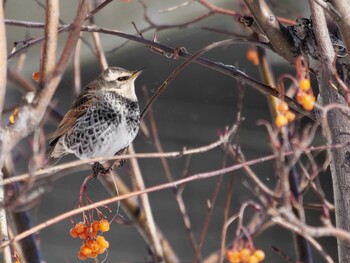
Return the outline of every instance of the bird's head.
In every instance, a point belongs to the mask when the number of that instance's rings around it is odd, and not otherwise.
[[[104,82],[103,86],[107,89],[117,93],[123,96],[132,100],[137,100],[135,92],[135,88],[134,83],[135,79],[142,73],[143,69],[144,68],[133,71],[131,71],[118,67],[109,67],[103,71],[99,77],[100,81]]]

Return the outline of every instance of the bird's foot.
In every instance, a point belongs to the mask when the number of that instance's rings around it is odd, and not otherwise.
[[[105,168],[101,163],[97,162],[95,162],[94,164],[93,162],[92,169],[93,172],[95,178],[96,177],[101,174],[101,175],[105,175],[109,173],[111,170],[110,166],[109,168]]]
[[[122,168],[126,162],[126,159],[119,159],[118,161],[117,159],[116,166],[118,168]]]

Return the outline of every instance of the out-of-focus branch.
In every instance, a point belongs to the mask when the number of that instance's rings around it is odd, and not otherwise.
[[[121,200],[122,206],[124,211],[129,217],[133,219],[136,228],[149,246],[151,246],[151,235],[149,231],[148,223],[145,219],[144,210],[140,209],[139,204],[137,199],[131,198]],[[99,176],[98,178],[101,182],[111,194],[113,196],[123,195],[131,193],[131,191],[119,177],[112,172],[110,176]],[[157,235],[160,240],[161,245],[164,253],[164,261],[167,263],[175,263],[180,262],[168,241],[164,236],[160,229],[157,229]]]
[[[349,13],[350,7],[350,2],[347,0],[329,0],[328,2],[332,5],[333,9],[334,12],[330,12],[331,15],[334,20],[338,26],[340,31],[348,53],[348,62],[350,63],[349,57],[350,47],[350,17]]]
[[[157,231],[152,212],[150,203],[147,194],[140,195],[142,207],[144,211],[148,229],[147,230],[150,234],[152,242],[153,262],[163,262],[164,253],[163,252],[159,237],[157,234]],[[130,161],[133,171],[135,182],[138,188],[137,190],[144,190],[146,189],[137,160],[136,158],[131,158]],[[135,154],[135,152],[132,144],[128,147],[129,154]]]
[[[76,47],[74,51],[73,60],[73,74],[74,92],[75,96],[78,96],[80,94],[81,90],[81,66],[80,61],[81,43],[82,42],[81,39],[82,33],[80,33],[80,37],[77,42]]]
[[[173,191],[176,197],[176,201],[179,209],[182,216],[183,222],[188,234],[189,240],[194,251],[198,251],[198,245],[194,234],[192,228],[191,222],[187,212],[186,206],[184,202],[182,193],[184,188],[178,188]],[[163,148],[159,139],[157,126],[152,107],[151,109],[150,107],[148,116],[149,116],[152,137],[154,146],[159,153],[164,153]],[[163,167],[164,172],[169,182],[173,182],[173,178],[167,159],[161,156],[160,160]],[[146,101],[149,101],[149,95],[146,88],[143,89]],[[201,255],[199,259],[201,260]]]
[[[0,130],[0,170],[2,169],[6,157],[17,143],[21,139],[30,133],[39,123],[44,115],[54,93],[62,76],[64,70],[68,63],[72,51],[74,47],[84,18],[87,12],[87,6],[84,1],[80,6],[77,16],[72,26],[72,30],[70,33],[60,60],[53,73],[47,76],[47,82],[45,87],[39,95],[34,105],[30,104],[23,105],[19,111],[17,118],[14,124]],[[1,225],[0,230],[1,240],[8,240],[6,218],[6,216],[3,204],[0,213],[0,217]],[[0,59],[0,63],[4,63],[3,67],[1,67],[1,72],[5,71],[4,79],[0,80],[1,85],[5,85],[6,81],[6,69],[7,59],[1,59],[7,55],[4,53],[7,47],[0,47],[0,54],[4,55]],[[3,255],[4,263],[11,263],[11,256],[10,247],[5,247]],[[1,187],[0,198],[1,203],[4,204],[4,196],[3,187]],[[0,23],[0,33],[1,31],[1,24],[4,28],[4,23]],[[0,3],[0,10],[2,10],[3,3]],[[7,39],[4,36],[1,41]],[[0,11],[0,17],[3,12]],[[3,21],[3,16],[1,20]]]
[[[75,45],[78,39],[81,26],[87,13],[88,7],[87,1],[83,1],[80,5],[75,19],[70,28],[71,28],[67,41],[61,56],[53,72],[49,76],[44,88],[37,96],[32,104],[26,104],[22,106],[18,113],[15,123],[5,129],[0,129],[0,140],[2,144],[0,155],[0,167],[2,167],[5,156],[9,153],[19,140],[23,138],[36,128],[44,115],[54,93],[62,77],[64,71],[67,65],[75,47]]]
[[[3,5],[4,5],[3,1],[0,1],[0,6],[1,4],[0,11],[0,117],[4,107],[4,103],[6,88],[7,68],[7,45],[6,40],[7,40],[5,28],[5,21]]]
[[[0,1],[0,118],[4,107],[5,96],[7,75],[7,46],[6,42],[7,40],[5,28],[4,13],[4,5],[3,1]],[[0,243],[9,239],[7,220],[7,217],[5,207],[5,186],[0,186]],[[12,259],[11,258],[11,252],[10,247],[6,247],[3,251],[2,259],[4,263],[11,263]],[[3,182],[3,178],[2,165],[0,167],[0,182]],[[6,156],[2,156],[0,159],[4,162]],[[2,144],[0,140],[0,148],[4,147],[3,146],[3,142]]]
[[[20,242],[14,244],[16,251],[19,255],[21,263],[41,263],[42,261],[39,245],[36,239],[36,233],[24,239]],[[14,235],[15,235],[31,228],[32,226],[30,218],[28,211],[12,211],[8,206],[9,204],[7,203],[7,211],[10,219],[9,222]],[[13,176],[15,172],[14,164],[12,158],[7,158],[6,163],[3,170],[6,178]],[[16,183],[12,185],[6,187],[7,191],[11,188],[18,192],[20,183]]]
[[[41,60],[41,66],[40,85],[43,87],[47,77],[53,70],[55,66],[56,61],[57,43],[58,35],[59,13],[59,0],[46,0],[46,17],[45,34],[45,38],[44,47]]]
[[[292,51],[293,44],[292,43],[287,30],[286,27],[281,24],[280,23],[277,18],[264,0],[243,0],[251,12],[254,17],[260,28],[265,34],[274,48],[277,53],[288,61],[292,63],[294,60],[294,55]]]
[[[195,174],[188,177],[171,182],[158,185],[147,188],[143,190],[137,190],[125,195],[117,196],[113,197],[84,206],[80,207],[65,213],[48,220],[36,226],[31,229],[21,233],[17,235],[12,239],[4,242],[0,244],[0,248],[4,248],[14,242],[16,242],[34,233],[59,222],[65,219],[89,210],[94,208],[103,206],[120,201],[124,199],[130,198],[166,189],[174,188],[192,181],[201,180],[207,179],[213,177],[218,176],[242,169],[245,166],[249,166],[272,160],[275,158],[274,154],[266,157],[262,157],[258,159],[251,160],[244,163],[234,165],[221,169],[213,171]]]
[[[249,85],[254,88],[258,89],[259,91],[276,97],[280,97],[279,91],[271,87],[261,83],[253,79],[241,71],[230,65],[226,65],[222,63],[216,62],[211,61],[200,57],[193,60],[196,63],[212,69],[234,78],[238,81],[245,83]],[[93,32],[98,32],[117,36],[145,44],[159,50],[159,54],[163,55],[172,56],[176,53],[176,57],[179,57],[187,59],[193,55],[183,50],[180,50],[166,46],[156,42],[132,35],[117,30],[113,30],[104,28],[85,26],[81,28],[82,31]],[[315,120],[314,114],[310,112],[306,111],[297,103],[292,99],[284,95],[284,100],[290,107],[308,117]],[[258,44],[246,40],[240,39],[231,40],[227,42],[238,43],[245,43]],[[11,57],[25,51],[20,49],[13,53]],[[263,46],[268,47],[268,45],[260,43],[260,45],[265,45]],[[63,30],[68,26],[62,26]],[[28,44],[30,47],[34,41]]]
[[[92,38],[94,43],[95,51],[100,68],[101,71],[105,70],[108,66],[108,64],[104,53],[101,44],[99,33],[95,32],[92,32]],[[89,19],[89,22],[90,26],[94,26],[95,24],[93,16],[92,15]],[[109,2],[109,0],[104,2],[100,5],[100,7]],[[91,2],[90,5],[92,8],[94,2]]]

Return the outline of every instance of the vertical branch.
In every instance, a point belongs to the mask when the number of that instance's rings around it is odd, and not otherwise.
[[[101,46],[101,44],[100,37],[98,32],[91,32],[95,48],[95,50],[101,71],[105,70],[108,66],[108,64],[105,55]],[[93,16],[89,17],[89,23],[90,25],[94,25],[95,24],[94,20]],[[93,2],[91,2],[91,6],[93,6]],[[105,1],[106,4],[108,4],[108,1]]]
[[[95,47],[96,54],[99,62],[99,64],[101,71],[102,71],[108,67],[108,65],[104,52],[102,51],[100,37],[99,38],[99,33],[95,32],[92,32],[92,35]]]
[[[320,69],[316,74],[322,100],[324,105],[331,104],[337,104],[346,105],[343,97],[338,94],[338,91],[331,87],[330,82],[336,83],[332,74],[333,70],[333,64],[335,53],[330,39],[325,16],[323,8],[314,1],[310,0],[309,1],[313,21],[317,21],[317,23],[313,23],[314,30],[318,46],[319,46],[322,59],[320,62]],[[341,148],[331,150],[331,155],[332,159],[330,165],[333,185],[336,222],[337,227],[345,230],[350,231],[350,212],[349,214],[350,207],[349,190],[350,186],[349,169],[349,157],[350,147],[346,146]],[[327,120],[329,125],[323,128],[331,130],[330,138],[327,138],[330,145],[338,143],[342,143],[350,141],[350,126],[348,117],[339,110],[333,110],[328,112]],[[350,262],[350,240],[338,239],[338,248],[339,262]],[[345,84],[349,85],[349,81]]]
[[[183,194],[184,187],[180,187],[174,190],[174,192],[176,199],[177,204],[179,209],[182,216],[183,222],[187,231],[190,242],[192,247],[194,251],[199,251],[197,242],[194,234],[192,230],[191,222],[187,212],[186,206],[183,200]],[[154,145],[158,153],[162,153],[164,152],[158,135],[158,131],[155,118],[152,107],[150,107],[148,112],[149,117],[152,135]],[[164,172],[169,182],[173,182],[173,177],[168,163],[165,157],[159,157],[162,164]],[[146,88],[144,86],[143,89],[146,101],[150,101],[149,95]],[[183,176],[184,178],[187,174],[189,162],[190,159],[187,159],[186,165],[184,171]],[[200,261],[202,260],[200,254],[199,256]]]
[[[3,108],[4,108],[5,92],[6,87],[7,69],[7,48],[6,39],[7,41],[6,35],[4,17],[4,11],[3,6],[4,4],[2,0],[0,2],[0,116],[1,116]]]
[[[4,106],[5,94],[7,74],[7,50],[6,39],[7,41],[6,35],[4,19],[4,12],[3,5],[4,5],[3,1],[0,1],[0,117]],[[5,187],[1,185],[0,190],[0,238],[1,242],[9,239],[8,232],[7,219],[5,207]],[[11,251],[8,245],[3,251],[3,263],[11,263]],[[0,168],[0,182],[3,181],[3,173]],[[0,143],[0,149],[2,146]]]
[[[38,111],[44,112],[58,85],[62,77],[64,70],[68,64],[71,56],[74,50],[76,44],[79,38],[80,29],[85,19],[88,12],[88,1],[83,0],[79,7],[79,9],[74,21],[70,27],[70,32],[64,48],[61,56],[54,70],[50,76],[51,77],[45,85],[45,87],[42,91],[38,97],[38,101],[42,102],[38,106]]]
[[[59,15],[59,0],[46,0],[46,16],[45,35],[44,50],[42,56],[41,67],[40,86],[43,87],[47,77],[53,70],[55,66],[57,46],[58,33]]]
[[[162,262],[163,260],[163,252],[158,235],[157,236],[157,231],[152,213],[150,203],[147,194],[143,194],[141,195],[140,196],[141,202],[143,207],[146,219],[148,222],[149,231],[152,237],[153,246],[152,250],[155,258],[155,262]],[[132,166],[136,184],[140,188],[137,190],[144,190],[145,188],[144,182],[141,173],[138,163],[137,159],[135,158],[131,158],[130,160],[131,166]],[[129,154],[134,155],[135,153],[132,143],[129,147]]]
[[[136,228],[140,234],[144,239],[149,247],[152,243],[152,239],[151,235],[149,231],[148,222],[146,222],[145,217],[144,211],[139,209],[140,208],[138,200],[131,198],[128,198],[121,200],[121,202],[124,211],[134,222]],[[120,178],[120,177],[113,172],[111,172],[110,176],[99,176],[98,178],[112,196],[120,196],[132,193],[131,191],[126,185]],[[164,251],[164,261],[167,263],[178,263],[179,261],[173,249],[168,241],[164,235],[158,227],[157,234],[161,242],[163,253]]]
[[[79,38],[76,45],[73,57],[73,69],[74,75],[73,79],[74,87],[74,93],[76,97],[80,94],[81,90],[81,68],[80,61],[81,43],[82,43],[81,38],[80,38]],[[80,33],[80,37],[82,36],[82,33]]]

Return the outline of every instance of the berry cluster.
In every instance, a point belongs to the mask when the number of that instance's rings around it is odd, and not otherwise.
[[[242,249],[238,251],[234,250],[227,250],[226,252],[226,256],[227,260],[231,263],[258,263],[264,260],[265,259],[265,255],[264,251],[260,250],[255,250],[254,253],[251,249],[247,248]]]
[[[101,235],[97,235],[98,231],[105,232],[109,231],[110,227],[109,223],[106,219],[102,219],[99,221],[94,221],[90,224],[85,222],[80,222],[74,225],[74,227],[70,229],[70,235],[74,238],[78,237],[83,240],[84,240],[79,252],[78,257],[80,260],[84,260],[88,258],[96,258],[99,254],[103,254],[109,246],[109,242]]]
[[[295,117],[295,114],[289,110],[289,107],[287,103],[283,101],[281,101],[281,102],[277,104],[277,112],[280,113],[276,116],[275,123],[277,127],[281,127],[287,125],[288,123],[289,122],[294,121]]]
[[[305,78],[304,78],[299,81],[299,88],[296,97],[297,102],[302,105],[305,110],[309,111],[313,109],[314,108],[315,98],[312,91],[311,86],[310,80]]]

